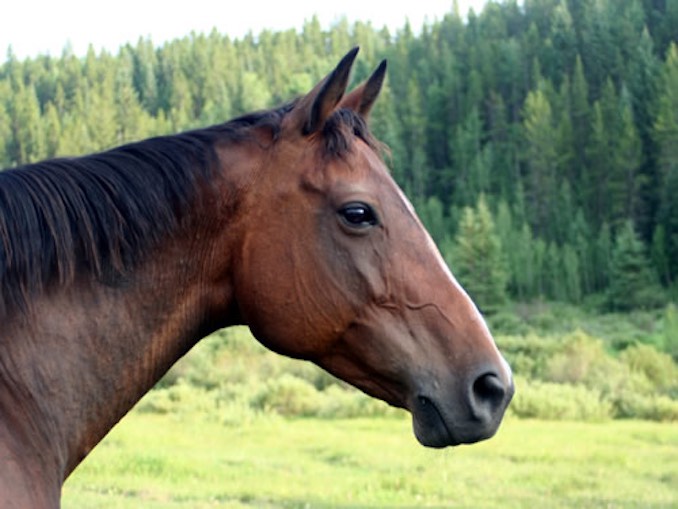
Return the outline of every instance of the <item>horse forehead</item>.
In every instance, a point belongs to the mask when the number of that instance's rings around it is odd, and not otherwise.
[[[354,147],[349,153],[342,157],[333,158],[332,163],[328,165],[330,172],[335,171],[338,176],[356,182],[361,182],[365,185],[371,186],[374,185],[379,187],[383,191],[389,188],[397,187],[390,174],[387,167],[378,155],[373,150],[360,140],[356,140]]]
[[[373,158],[366,154],[355,151],[341,156],[327,156],[311,150],[297,154],[297,160],[288,160],[289,174],[280,176],[281,179],[287,180],[289,184],[294,184],[297,175],[301,179],[302,188],[322,194],[330,194],[334,195],[354,192],[367,195],[372,194],[375,198],[381,197],[389,186],[390,177],[388,171],[378,158]]]

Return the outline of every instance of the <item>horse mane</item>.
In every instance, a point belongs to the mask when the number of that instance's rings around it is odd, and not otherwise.
[[[334,157],[342,157],[351,150],[352,144],[356,137],[364,141],[369,147],[378,152],[386,151],[386,147],[374,138],[364,118],[352,110],[343,108],[334,112],[328,119],[323,127],[323,137],[325,144],[325,154]]]
[[[26,310],[31,297],[52,284],[66,285],[79,273],[88,273],[108,284],[117,284],[155,246],[181,224],[202,183],[209,183],[217,168],[216,141],[237,142],[252,138],[253,128],[268,128],[274,142],[279,137],[283,118],[295,105],[291,102],[279,108],[250,114],[219,125],[178,134],[147,139],[83,157],[54,159],[0,171],[0,318],[13,309]],[[342,109],[335,112],[323,128],[325,151],[328,156],[341,157],[349,150],[356,135],[373,147],[377,146],[363,119],[351,111]]]
[[[0,318],[15,307],[26,311],[30,297],[53,283],[66,284],[72,281],[77,273],[85,271],[112,285],[123,276],[155,246],[180,224],[202,183],[209,181],[216,171],[218,158],[214,146],[217,140],[241,141],[252,137],[252,127],[266,127],[277,137],[284,114],[289,109],[287,105],[278,109],[250,114],[220,125],[174,135],[152,138],[83,157],[54,159],[0,171]]]

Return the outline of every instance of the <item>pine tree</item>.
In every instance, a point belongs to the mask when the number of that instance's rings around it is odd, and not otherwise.
[[[428,171],[429,169],[425,149],[425,117],[422,108],[422,98],[420,86],[415,79],[411,78],[407,85],[407,100],[400,115],[403,138],[401,142],[406,147],[405,174],[405,187],[415,200],[422,199],[426,196],[426,184],[429,178]]]
[[[574,30],[572,17],[566,1],[560,1],[553,11],[550,37],[553,45],[553,61],[551,64],[556,72],[569,69],[574,61],[576,52],[577,40],[576,34]]]
[[[653,135],[659,148],[660,193],[658,220],[663,229],[665,238],[664,244],[666,250],[665,257],[668,263],[668,273],[665,277],[669,283],[678,280],[678,48],[677,44],[672,44],[668,51],[663,75],[661,95],[658,100],[659,104],[658,112],[654,125]]]
[[[156,115],[160,107],[156,71],[158,65],[157,56],[151,40],[147,38],[140,38],[133,53],[134,63],[134,70],[133,77],[134,87],[138,92],[140,102],[145,109],[152,114]]]
[[[24,164],[37,161],[47,156],[45,135],[41,121],[40,106],[33,83],[26,85],[19,81],[14,98],[9,105],[9,123],[11,131],[11,143],[6,148],[10,160],[17,164]]]
[[[658,224],[653,233],[651,248],[651,257],[660,279],[663,284],[668,285],[671,283],[671,277],[670,262],[667,255],[668,251],[668,244],[665,231],[663,224]]]
[[[58,155],[70,157],[79,155],[90,152],[94,149],[94,145],[90,137],[90,126],[87,125],[87,114],[89,110],[86,105],[82,90],[78,90],[77,94],[72,100],[72,105],[66,109],[62,116],[61,129],[61,134],[58,146]]]
[[[534,245],[534,241],[531,230],[526,223],[522,223],[522,227],[517,231],[515,249],[509,255],[513,261],[510,266],[515,282],[515,294],[520,300],[525,301],[539,297],[541,293],[539,285],[540,269],[539,265],[535,262],[535,258],[539,251]]]
[[[565,278],[563,272],[563,267],[561,251],[558,245],[553,241],[548,243],[545,255],[543,270],[543,275],[545,286],[545,294],[547,298],[558,301],[565,301],[567,294],[565,283]]]
[[[624,15],[618,23],[619,42],[627,46],[622,50],[627,60],[624,64],[623,89],[628,89],[628,98],[632,119],[633,136],[638,138],[637,163],[634,171],[636,188],[631,199],[633,209],[631,215],[639,232],[644,239],[650,239],[655,224],[659,199],[659,180],[656,161],[658,150],[652,136],[653,126],[657,106],[658,86],[661,74],[660,62],[654,49],[655,45],[646,26],[646,18],[639,0],[625,3]]]
[[[579,256],[573,247],[568,243],[563,246],[562,253],[563,278],[565,293],[567,300],[574,303],[580,303],[582,296],[581,273]]]
[[[508,300],[506,292],[508,277],[501,242],[495,231],[493,218],[483,195],[480,195],[475,209],[468,207],[464,209],[457,233],[453,268],[459,280],[482,310],[489,313],[495,311]]]
[[[581,34],[582,42],[580,46],[582,50],[581,55],[587,70],[589,87],[593,98],[600,97],[602,89],[608,79],[619,80],[621,75],[621,69],[624,63],[620,49],[615,38],[615,22],[619,20],[619,4],[611,0],[604,1],[590,1],[585,4]]]
[[[135,140],[144,136],[142,123],[143,113],[141,106],[139,103],[137,92],[133,84],[133,67],[131,55],[124,53],[119,64],[115,78],[113,89],[114,93],[115,117],[115,121],[117,128],[117,143],[123,143]]]
[[[610,211],[613,224],[620,223],[627,219],[636,219],[635,213],[639,211],[637,202],[639,187],[639,173],[642,160],[642,151],[641,140],[636,128],[629,94],[624,87],[620,95],[619,108],[619,121],[617,133],[614,145],[615,151],[612,161],[613,163],[609,188],[612,202]]]
[[[594,103],[592,119],[591,136],[587,147],[588,165],[584,181],[585,199],[589,215],[597,225],[607,222],[616,227],[626,219],[626,195],[628,172],[633,173],[638,164],[638,153],[637,134],[629,123],[633,121],[627,100],[619,99],[613,82],[608,79],[603,87],[601,99]],[[630,160],[623,160],[623,154],[627,154]]]
[[[55,105],[51,102],[49,102],[45,110],[44,119],[45,129],[46,157],[50,158],[54,157],[58,154],[61,135],[61,122]],[[0,119],[3,113],[0,110]]]
[[[580,183],[580,179],[586,172],[587,161],[585,149],[591,133],[591,111],[588,96],[589,92],[581,58],[577,54],[571,88],[571,114],[572,136],[574,158],[573,165],[575,182]]]
[[[557,178],[560,182],[567,183],[568,186],[577,179],[580,169],[576,167],[576,153],[574,143],[575,136],[573,128],[571,115],[572,107],[571,101],[572,97],[570,78],[566,73],[562,79],[561,85],[557,100],[557,112],[555,120],[557,124]]]
[[[512,130],[507,118],[507,108],[502,96],[493,92],[489,98],[486,114],[488,145],[493,146],[493,162],[490,174],[492,181],[491,189],[499,194],[503,200],[511,200],[519,180],[518,148],[511,138]]]
[[[616,310],[625,311],[637,308],[652,308],[663,302],[662,290],[657,283],[656,276],[652,269],[643,244],[638,237],[631,221],[626,221],[617,234],[611,255],[610,274],[610,285],[608,291],[608,301],[611,308]]]
[[[137,131],[139,119],[134,117],[134,109],[129,112],[131,118],[125,118],[125,110],[121,94],[116,94],[116,78],[111,72],[88,88],[86,100],[87,104],[86,110],[82,113],[89,132],[88,138],[93,146],[88,150],[103,150],[127,141],[135,140],[140,135]],[[131,89],[131,85],[127,84],[126,90],[129,95],[130,102],[134,93]],[[112,102],[111,98],[116,98]]]
[[[547,235],[550,231],[550,226],[553,222],[553,203],[552,198],[556,193],[557,147],[557,133],[550,103],[545,92],[540,88],[529,93],[525,101],[524,126],[527,145],[527,158],[526,162],[529,169],[528,182],[528,187],[530,222],[538,235]]]
[[[472,108],[462,123],[458,124],[454,135],[450,141],[450,151],[454,156],[452,172],[455,180],[455,203],[461,206],[473,205],[480,192],[489,191],[489,170],[482,159],[482,148],[481,144],[482,124],[477,108]]]
[[[444,207],[440,200],[435,196],[430,196],[427,200],[416,207],[421,220],[434,241],[439,245],[443,242],[447,235],[449,230],[446,223],[446,219],[444,215]]]
[[[601,226],[594,246],[593,261],[594,273],[593,287],[594,291],[600,292],[606,289],[610,282],[610,270],[612,255],[612,241],[611,232],[608,223],[604,222]]]
[[[548,272],[549,268],[548,255],[548,244],[541,238],[536,237],[532,243],[533,248],[532,255],[532,261],[534,269],[534,283],[533,296],[539,298],[545,298],[550,296],[549,291],[549,276]]]
[[[0,100],[0,169],[4,168],[10,165],[11,161],[7,148],[8,141],[11,134],[10,125],[10,118],[6,110],[2,100]],[[0,98],[6,95],[2,93],[3,83],[0,81]]]
[[[579,263],[579,275],[582,295],[590,293],[594,291],[595,279],[594,270],[595,272],[595,240],[592,236],[592,231],[582,209],[578,208],[575,214],[574,219],[570,224],[570,228],[568,236],[568,242],[572,247],[577,255]]]

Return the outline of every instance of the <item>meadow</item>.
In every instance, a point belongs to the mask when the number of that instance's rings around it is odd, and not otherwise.
[[[236,427],[206,416],[145,414],[137,411],[126,417],[74,473],[64,487],[63,507],[67,509],[182,508],[394,508],[417,507],[442,508],[678,508],[678,426],[666,423],[618,420],[603,423],[507,419],[494,439],[474,445],[442,450],[423,449],[413,437],[406,414],[383,417],[344,419],[261,417]]]

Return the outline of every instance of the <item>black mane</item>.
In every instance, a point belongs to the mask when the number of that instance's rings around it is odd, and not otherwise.
[[[103,281],[114,282],[126,273],[180,224],[201,183],[209,182],[217,167],[217,157],[214,146],[219,139],[237,142],[252,138],[252,128],[268,128],[274,141],[278,137],[285,114],[291,110],[294,102],[276,109],[247,115],[224,124],[180,134],[153,138],[83,157],[54,159],[0,172],[0,318],[13,308],[26,309],[32,295],[55,283],[64,284],[71,282],[77,273],[88,273]],[[353,139],[358,136],[374,148],[375,144],[362,118],[347,110],[339,110],[330,117],[323,130],[326,154],[339,157],[349,150]]]
[[[351,149],[352,143],[356,137],[361,139],[370,147],[376,151],[381,151],[384,147],[374,138],[370,132],[366,122],[362,117],[351,110],[347,109],[339,109],[330,116],[323,127],[323,136],[325,147],[325,154],[334,157],[341,157]]]
[[[249,137],[252,127],[268,127],[276,137],[282,119],[289,106],[248,115],[224,124],[171,136],[156,137],[83,157],[53,159],[0,172],[0,318],[14,307],[25,309],[31,296],[52,283],[64,284],[72,280],[77,272],[86,271],[103,280],[113,280],[131,269],[153,246],[177,227],[201,182],[209,181],[216,169],[217,157],[213,144],[218,140],[240,141]]]

